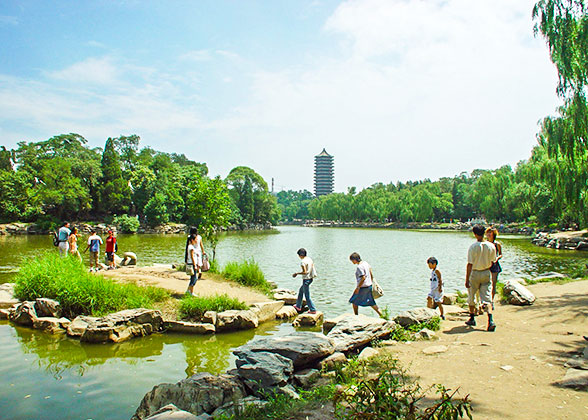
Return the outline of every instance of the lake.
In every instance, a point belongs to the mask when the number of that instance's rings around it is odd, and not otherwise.
[[[100,345],[87,344],[65,337],[47,335],[27,328],[13,327],[5,321],[0,321],[0,374],[4,382],[0,393],[1,419],[96,419],[130,418],[145,393],[160,382],[175,382],[197,372],[220,373],[232,367],[235,362],[230,350],[246,343],[256,335],[288,334],[293,328],[287,323],[266,323],[257,330],[204,337],[177,334],[155,335],[118,344]],[[353,252],[357,252],[372,265],[375,276],[386,292],[377,304],[388,307],[393,314],[406,309],[424,305],[429,286],[430,271],[425,262],[429,256],[437,256],[447,292],[463,289],[467,247],[475,240],[469,232],[334,228],[311,228],[284,226],[270,232],[229,233],[222,236],[217,248],[217,257],[222,265],[229,261],[253,258],[258,263],[268,279],[285,288],[298,289],[300,278],[293,279],[290,274],[299,270],[298,248],[304,247],[314,260],[319,276],[311,286],[311,295],[316,306],[329,318],[351,310],[348,300],[355,286],[354,267],[347,257]],[[504,253],[502,278],[529,277],[550,271],[570,273],[584,266],[588,253],[547,249],[533,246],[527,238],[512,236],[498,237],[503,244]],[[185,237],[180,235],[119,235],[119,252],[132,251],[136,253],[140,265],[182,262]],[[0,237],[0,282],[11,281],[22,259],[30,259],[45,251],[56,251],[48,236],[22,236],[18,237]],[[360,308],[361,313],[371,315],[372,309]]]

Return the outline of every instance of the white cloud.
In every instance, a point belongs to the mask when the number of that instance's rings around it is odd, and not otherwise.
[[[211,54],[209,50],[194,50],[183,54],[179,57],[180,60],[185,61],[194,61],[198,62],[203,61],[210,61],[212,58]]]
[[[109,57],[96,58],[92,57],[80,62],[76,63],[62,70],[51,72],[49,76],[56,79],[73,83],[78,83],[102,85],[112,85],[118,82],[119,73],[117,67]]]

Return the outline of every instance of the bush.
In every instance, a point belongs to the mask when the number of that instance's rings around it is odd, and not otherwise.
[[[237,282],[245,286],[253,287],[266,292],[272,290],[263,273],[256,262],[252,259],[239,262],[229,262],[223,269],[222,274],[224,277]]]
[[[126,214],[119,216],[115,216],[112,221],[113,224],[117,225],[118,229],[123,233],[135,233],[139,230],[140,223],[137,217],[133,217]]]
[[[391,339],[398,341],[409,341],[414,340],[414,333],[418,332],[425,328],[429,329],[433,331],[438,331],[440,328],[440,317],[436,316],[429,321],[411,325],[405,328],[399,325],[392,332]]]
[[[61,258],[55,253],[47,253],[38,258],[25,262],[21,268],[16,278],[15,295],[19,300],[32,300],[42,297],[58,300],[63,308],[64,316],[72,318],[78,315],[103,315],[125,309],[144,307],[150,308],[155,303],[169,298],[169,292],[163,289],[155,287],[142,287],[132,284],[120,284],[96,274],[89,273],[81,261],[74,258]]]
[[[241,301],[235,298],[231,298],[226,294],[202,297],[198,296],[186,296],[180,301],[179,312],[181,318],[198,318],[204,315],[205,312],[212,311],[221,312],[227,310],[244,310],[249,309],[248,305]]]

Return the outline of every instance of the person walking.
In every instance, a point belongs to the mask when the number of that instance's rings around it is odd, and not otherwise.
[[[355,273],[356,281],[356,287],[349,301],[352,305],[355,316],[358,315],[359,306],[365,307],[370,306],[381,318],[382,314],[377,305],[373,296],[372,289],[373,272],[369,264],[361,259],[360,255],[356,252],[353,252],[349,258],[352,263],[357,266]]]
[[[188,248],[193,235],[196,241],[194,245],[194,250],[196,258],[196,264],[194,267],[194,269],[197,274],[197,278],[199,279],[202,277],[202,273],[203,257],[206,253],[203,247],[203,241],[202,236],[198,234],[198,230],[195,226],[190,228],[190,233],[187,239],[185,254],[185,260],[187,264],[189,256],[188,253]]]
[[[100,245],[104,243],[99,235],[98,237],[96,230],[92,229],[87,241],[87,246],[84,251],[84,252],[89,249],[90,253],[90,271],[99,271],[99,263]]]
[[[307,256],[307,251],[303,248],[301,248],[296,252],[301,261],[301,272],[293,273],[292,276],[294,278],[300,274],[302,277],[302,285],[300,286],[296,304],[294,307],[298,313],[302,312],[303,298],[305,299],[309,309],[309,314],[316,314],[317,312],[310,296],[310,286],[317,275],[313,260]]]
[[[67,256],[69,249],[69,244],[68,240],[71,233],[70,226],[69,222],[65,222],[62,227],[58,231],[58,248],[60,256]]]
[[[480,225],[473,226],[473,233],[476,238],[476,242],[471,245],[468,250],[465,287],[468,289],[468,301],[470,317],[466,325],[475,327],[476,323],[475,317],[476,313],[476,308],[474,298],[477,292],[479,292],[482,307],[488,314],[488,331],[495,331],[496,325],[493,320],[491,282],[491,275],[490,268],[496,260],[496,249],[493,244],[484,240],[485,228]]]
[[[185,259],[187,270],[186,270],[190,275],[190,279],[186,294],[192,296],[194,295],[194,287],[197,281],[198,277],[198,255],[196,249],[198,243],[197,239],[198,235],[193,233],[188,236],[188,245],[186,251],[186,261]]]
[[[70,234],[68,239],[69,249],[69,254],[76,257],[80,260],[82,259],[78,250],[78,243],[77,245],[78,237],[78,230],[75,226],[71,230],[71,234]]]
[[[502,269],[499,261],[502,257],[502,247],[501,243],[497,242],[496,238],[498,234],[498,230],[492,227],[486,228],[485,234],[488,242],[492,243],[495,247],[496,251],[496,260],[492,264],[490,268],[491,275],[492,281],[492,302],[494,302],[494,298],[496,293],[497,282],[498,276]]]

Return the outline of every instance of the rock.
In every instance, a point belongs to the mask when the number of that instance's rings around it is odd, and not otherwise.
[[[348,361],[344,353],[340,352],[336,352],[331,355],[319,361],[317,367],[321,370],[329,370],[334,368],[335,366],[344,364]]]
[[[327,335],[337,323],[346,317],[350,316],[354,316],[354,314],[349,313],[345,313],[341,315],[340,315],[335,318],[329,319],[324,320],[323,325],[323,332]]]
[[[417,337],[428,340],[435,338],[436,336],[435,332],[429,329],[425,328],[417,332]]]
[[[217,322],[216,327],[217,331],[228,331],[249,329],[258,327],[259,323],[258,318],[256,313],[250,310],[228,310],[217,314]]]
[[[214,376],[208,373],[198,373],[175,384],[164,383],[157,385],[145,395],[131,420],[146,419],[162,407],[171,403],[180,409],[198,415],[205,413],[211,413],[218,408],[228,403],[241,399],[246,396],[244,387],[236,378],[228,375]]]
[[[586,359],[588,359],[588,346],[586,346],[583,351],[583,357]]]
[[[212,414],[211,418],[217,418],[223,415],[229,417],[243,412],[247,407],[252,405],[258,407],[262,407],[266,405],[267,401],[260,400],[254,396],[249,396],[235,402],[230,402],[216,409]]]
[[[282,387],[276,388],[277,393],[284,395],[294,400],[299,400],[300,396],[296,391],[292,385],[287,385]]]
[[[305,326],[312,327],[322,324],[324,316],[322,312],[318,311],[315,314],[303,313],[297,316],[293,323],[293,326],[298,327]]]
[[[518,283],[524,286],[528,285],[527,284],[526,280],[522,278],[513,278],[511,279],[506,280],[508,281]]]
[[[157,411],[144,420],[198,420],[198,417],[186,411],[180,410],[176,406],[172,404],[168,404]]]
[[[33,301],[26,301],[17,305],[15,309],[9,313],[9,320],[17,324],[27,326],[32,326],[34,321],[37,317]]]
[[[553,384],[563,387],[576,388],[588,388],[588,371],[584,370],[572,369],[568,369],[564,377]]]
[[[261,323],[271,320],[276,320],[276,314],[284,305],[284,301],[269,301],[265,302],[256,303],[252,305],[251,310],[255,312],[258,318],[258,322]]]
[[[544,274],[533,279],[534,282],[542,282],[554,280],[567,278],[567,276],[563,274],[555,272],[549,272]],[[574,248],[575,250],[575,245]]]
[[[429,355],[441,353],[448,351],[448,347],[443,345],[436,345],[438,346],[434,346],[428,347],[422,350],[423,354]]]
[[[52,299],[44,298],[37,298],[35,302],[35,310],[38,317],[50,317],[61,318],[62,311],[60,303]]]
[[[276,319],[289,319],[297,316],[298,312],[294,307],[289,305],[284,305],[276,314]]]
[[[214,325],[210,323],[195,323],[180,321],[165,321],[165,326],[167,329],[167,331],[173,332],[177,332],[189,334],[211,334],[215,333],[216,329]]]
[[[150,335],[153,332],[161,330],[163,323],[161,312],[156,310],[140,308],[126,310],[111,314],[89,323],[81,338],[82,341],[89,342],[120,342],[134,337]]]
[[[14,283],[5,283],[0,285],[0,309],[8,309],[14,305],[19,303],[19,300],[14,297]]]
[[[332,339],[335,347],[335,351],[346,353],[355,349],[366,346],[374,340],[387,338],[395,327],[396,323],[379,318],[375,318],[362,315],[349,315],[342,318],[330,331],[327,335],[328,338]]]
[[[570,358],[572,359],[568,359],[564,365],[565,367],[584,370],[588,370],[588,360],[584,358]]]
[[[457,293],[445,293],[443,296],[443,300],[442,304],[445,305],[452,305],[456,304],[458,297]]]
[[[10,311],[7,309],[0,309],[0,320],[7,320],[9,317]]]
[[[78,316],[72,321],[67,328],[67,335],[71,337],[81,337],[90,323],[99,319],[95,317],[82,316]]]
[[[65,318],[47,317],[38,317],[33,322],[33,328],[41,330],[50,333],[54,334],[61,333],[65,333],[67,328],[71,323],[70,319]]]
[[[260,352],[269,352],[279,354],[292,360],[294,368],[299,368],[310,364],[334,353],[334,345],[330,338],[318,333],[308,332],[295,332],[285,336],[277,336],[258,338],[236,349],[233,353],[238,357],[243,353],[247,351]]]
[[[294,291],[287,289],[276,289],[273,291],[274,295],[273,296],[275,300],[283,301],[285,305],[296,305],[298,293]],[[303,305],[306,304],[306,300],[303,298]]]
[[[535,296],[525,287],[519,283],[508,281],[504,281],[503,293],[509,303],[515,305],[529,305],[533,304],[535,300]]]
[[[424,322],[428,322],[438,315],[437,311],[429,308],[416,308],[401,313],[393,320],[399,324],[403,327],[407,327],[416,324]]]
[[[123,259],[121,263],[122,266],[136,265],[137,263],[137,257],[135,253],[131,252],[125,252],[123,255]]]
[[[217,312],[215,311],[206,311],[203,316],[202,318],[202,322],[204,323],[208,323],[213,325],[216,326],[217,322]]]
[[[264,391],[270,388],[286,386],[293,372],[293,365],[292,360],[279,354],[261,351],[256,352],[250,351],[242,351],[238,356],[236,363],[239,376],[242,378],[247,388],[257,395],[262,397]]]
[[[308,389],[320,376],[320,371],[316,369],[304,369],[294,374],[294,379],[297,384],[302,387]]]
[[[499,368],[505,371],[511,371],[513,368],[513,366],[509,365],[504,365]]]
[[[358,360],[366,360],[379,354],[378,350],[375,349],[371,347],[365,347],[360,353],[358,357]]]

